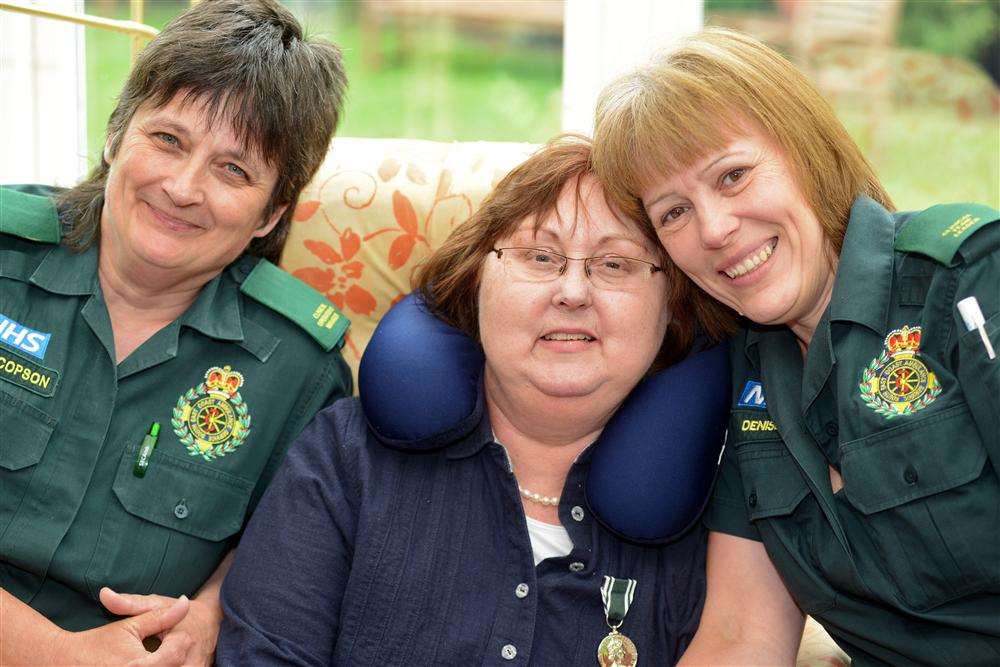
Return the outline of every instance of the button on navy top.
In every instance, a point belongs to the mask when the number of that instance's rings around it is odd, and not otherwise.
[[[386,665],[594,665],[598,644],[608,633],[599,589],[604,575],[637,579],[636,597],[620,630],[634,641],[644,664],[666,665],[678,661],[697,628],[705,594],[705,531],[700,527],[668,546],[648,547],[622,542],[587,515],[576,521],[571,508],[583,505],[589,457],[585,452],[569,472],[559,507],[560,518],[575,546],[568,556],[544,560],[535,568],[521,500],[503,448],[494,442],[488,418],[467,438],[435,454],[399,452],[382,446],[367,429],[359,401],[346,398],[321,413],[292,446],[284,464],[249,523],[221,593],[225,615],[216,655],[220,664]],[[522,584],[530,595],[512,595]]]

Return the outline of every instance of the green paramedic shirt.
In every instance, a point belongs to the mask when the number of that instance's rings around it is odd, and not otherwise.
[[[907,225],[930,226],[910,214],[890,214],[870,199],[860,198],[853,207],[830,305],[815,333],[805,361],[789,330],[753,326],[733,346],[733,405],[728,442],[714,496],[705,520],[709,529],[761,541],[800,609],[818,619],[858,664],[1000,665],[1000,359],[990,360],[977,331],[968,332],[954,304],[968,295],[977,297],[993,347],[1000,351],[1000,228],[994,211],[978,216],[979,227],[951,248],[929,247],[922,254],[898,251]],[[840,469],[844,487],[832,493],[827,464]]]
[[[96,597],[102,585],[124,592],[193,595],[212,572],[235,540],[290,443],[318,410],[351,391],[351,376],[335,345],[322,345],[304,329],[241,291],[258,260],[239,260],[206,285],[188,311],[149,339],[120,364],[115,365],[112,329],[97,278],[97,251],[74,254],[64,247],[0,235],[0,585],[65,629],[82,630],[110,621]],[[162,426],[144,478],[133,474],[138,448],[154,421]],[[1,189],[6,231],[10,226],[15,194]]]

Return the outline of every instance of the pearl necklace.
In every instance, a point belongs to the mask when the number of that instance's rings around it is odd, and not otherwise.
[[[555,507],[558,506],[560,498],[557,496],[546,496],[532,492],[524,487],[518,486],[520,494],[527,500],[538,503],[542,505]]]

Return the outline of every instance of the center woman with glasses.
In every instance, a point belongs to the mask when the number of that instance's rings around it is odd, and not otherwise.
[[[644,283],[651,274],[664,270],[649,261],[611,254],[600,256],[579,258],[566,256],[543,247],[510,247],[508,248],[494,248],[492,252],[507,265],[514,275],[524,280],[545,282],[556,279],[565,272],[571,261],[583,261],[586,275],[599,287],[606,289],[631,289]]]
[[[705,592],[705,533],[697,527],[669,546],[643,547],[623,542],[595,522],[583,498],[592,445],[631,389],[653,369],[683,358],[689,345],[688,326],[672,320],[666,306],[670,287],[661,269],[664,253],[652,228],[615,213],[592,174],[590,141],[569,135],[550,142],[501,181],[476,214],[458,228],[422,269],[416,283],[433,313],[479,341],[485,354],[483,419],[472,434],[440,451],[417,453],[393,450],[378,442],[357,399],[344,399],[320,414],[294,445],[248,526],[222,593],[225,617],[217,651],[221,664],[385,665],[636,665],[665,665],[677,662],[697,628]]]

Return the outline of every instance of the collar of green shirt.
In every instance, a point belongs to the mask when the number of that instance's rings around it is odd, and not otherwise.
[[[889,311],[893,278],[895,222],[891,213],[867,196],[860,196],[854,202],[839,261],[829,312],[830,321],[851,321],[867,327],[881,336],[885,335]]]
[[[208,282],[202,289],[193,303],[181,317],[180,324],[194,329],[209,337],[223,340],[240,341],[244,339],[238,286],[234,277],[227,276],[225,270]],[[97,276],[98,252],[96,246],[78,254],[63,246],[55,246],[49,251],[29,278],[31,283],[52,293],[70,296],[80,296],[98,293],[99,285]],[[236,262],[229,270],[246,272],[257,259],[246,257]]]
[[[69,296],[81,296],[96,293],[98,284],[97,276],[98,254],[96,247],[92,247],[84,252],[76,253],[61,245],[56,245],[49,250],[29,278],[29,282],[49,292]]]

